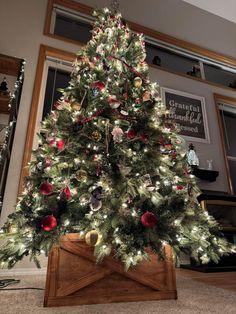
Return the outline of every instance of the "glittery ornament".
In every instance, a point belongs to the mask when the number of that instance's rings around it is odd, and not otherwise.
[[[138,88],[140,88],[142,85],[142,79],[139,77],[135,77],[134,80],[134,86]]]
[[[57,227],[57,222],[56,218],[52,215],[48,215],[43,218],[41,226],[44,231],[50,231]]]
[[[94,131],[94,133],[93,131],[91,135],[93,139],[93,140],[98,142],[99,141],[102,139],[102,136],[100,132],[96,131]]]
[[[92,230],[85,234],[85,240],[86,244],[93,246],[99,245],[102,239],[102,235],[100,234],[95,230]]]
[[[46,181],[47,182],[43,182],[40,186],[39,191],[42,195],[50,195],[53,191],[53,185],[50,183]]]
[[[76,177],[78,181],[86,182],[87,180],[87,172],[85,170],[81,169],[76,172]]]
[[[81,108],[81,104],[77,102],[73,102],[71,105],[71,109],[75,111],[79,111]]]
[[[131,140],[135,138],[137,134],[136,133],[134,129],[131,128],[127,131],[126,135],[129,140]]]

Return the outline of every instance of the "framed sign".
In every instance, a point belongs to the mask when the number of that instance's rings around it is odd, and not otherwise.
[[[177,125],[180,130],[179,134],[185,138],[186,140],[207,143],[209,143],[209,135],[204,97],[198,96],[180,91],[175,90],[166,88],[162,88],[162,99],[167,109],[170,113],[170,117]]]

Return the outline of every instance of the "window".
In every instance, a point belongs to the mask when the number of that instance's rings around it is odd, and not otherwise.
[[[236,60],[216,53],[172,37],[127,21],[133,31],[144,33],[146,42],[147,62],[151,65],[162,67],[160,69],[171,71],[177,74],[185,75],[215,84],[235,89],[236,91]],[[91,37],[92,24],[94,20],[92,16],[93,8],[71,0],[49,0],[47,16],[45,26],[45,34],[62,39],[71,41],[78,44],[86,44]]]

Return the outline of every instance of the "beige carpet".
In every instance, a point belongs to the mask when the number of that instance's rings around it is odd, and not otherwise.
[[[47,308],[43,308],[43,303],[44,291],[34,290],[4,291],[0,290],[0,314],[39,314],[43,313],[68,314],[121,314],[168,314],[176,313],[181,314],[196,314],[200,313],[205,314],[211,313],[218,314],[236,314],[236,293],[232,291],[222,289],[199,283],[188,278],[178,275],[177,281],[178,291],[178,300],[171,300],[124,303],[118,303],[99,305],[88,305],[68,307]],[[20,279],[22,283],[10,286],[7,288],[32,287],[44,288],[45,276],[40,276],[14,276],[15,279]]]

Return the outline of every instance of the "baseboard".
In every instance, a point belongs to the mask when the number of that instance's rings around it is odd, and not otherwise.
[[[3,277],[9,276],[32,275],[46,275],[46,271],[47,269],[48,268],[44,267],[39,269],[31,268],[22,268],[4,269],[0,269],[0,276]]]

